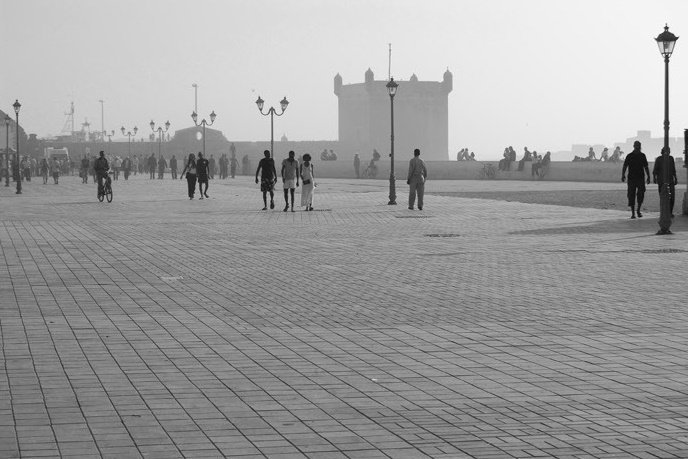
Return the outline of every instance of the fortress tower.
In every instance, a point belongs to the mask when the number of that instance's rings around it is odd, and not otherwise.
[[[447,69],[441,82],[429,81],[419,81],[415,74],[407,81],[397,81],[399,85],[394,101],[395,139],[395,158],[411,158],[413,149],[419,147],[425,160],[448,160],[448,94],[453,90],[453,76]],[[359,83],[344,85],[339,74],[334,77],[334,92],[338,97],[339,154],[341,159],[352,159],[355,152],[359,152],[362,160],[369,160],[372,156],[372,151],[375,147],[384,159],[388,157],[390,146],[391,123],[390,118],[390,99],[386,86],[387,80],[375,80],[372,70],[368,69],[365,73],[364,83]]]

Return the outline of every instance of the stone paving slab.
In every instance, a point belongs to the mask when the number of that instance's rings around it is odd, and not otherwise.
[[[321,180],[316,191],[316,212],[283,212],[279,194],[275,211],[262,212],[259,193],[249,177],[211,182],[210,199],[189,201],[182,181],[136,178],[114,182],[114,203],[97,203],[94,184],[82,185],[77,177],[62,177],[58,186],[26,182],[22,196],[0,185],[0,457],[111,457],[182,458],[223,457],[327,458],[510,457],[688,457],[688,340],[683,271],[688,260],[688,217],[676,216],[673,236],[655,237],[657,213],[632,221],[619,211],[429,195],[423,212],[406,210],[406,187],[398,181],[398,207],[388,206],[386,181]],[[624,203],[623,184],[559,184],[548,182],[428,182],[428,191],[551,192],[571,190],[618,191]]]

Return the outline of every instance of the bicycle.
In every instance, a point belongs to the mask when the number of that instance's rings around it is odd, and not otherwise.
[[[371,161],[362,173],[362,178],[376,178],[377,174],[377,167],[374,163],[374,161]]]
[[[496,171],[492,164],[488,163],[484,163],[483,168],[480,172],[480,179],[494,179],[496,176]]]
[[[113,197],[112,186],[112,180],[110,176],[115,173],[111,171],[106,177],[103,184],[103,193],[98,193],[98,199],[101,203],[106,198],[108,203],[112,202]]]

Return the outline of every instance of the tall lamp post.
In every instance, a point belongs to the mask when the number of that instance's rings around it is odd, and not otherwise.
[[[126,129],[122,125],[121,129],[122,135],[124,135],[128,136],[128,156],[131,156],[131,149],[130,147],[131,143],[131,137],[136,135],[138,128],[135,126],[133,129],[133,134],[129,131],[125,133]]]
[[[259,95],[259,97],[256,102],[256,104],[261,114],[266,116],[269,115],[271,116],[271,145],[270,150],[271,158],[273,157],[274,141],[274,115],[281,116],[283,115],[287,108],[289,103],[286,98],[286,95],[280,103],[282,112],[278,114],[274,108],[271,106],[267,113],[263,113],[264,101]]]
[[[16,152],[15,156],[16,162],[16,179],[17,185],[16,190],[16,194],[22,194],[21,175],[20,171],[19,156],[19,115],[21,104],[16,99],[13,105],[16,117]]]
[[[6,124],[6,139],[5,162],[5,186],[8,187],[10,186],[9,181],[9,127],[11,119],[7,113],[4,119]]]
[[[674,179],[668,175],[669,124],[669,60],[678,37],[668,31],[668,25],[665,25],[664,30],[656,39],[661,54],[664,58],[665,66],[664,116],[664,145],[663,152],[666,148],[667,153],[662,155],[662,183],[660,193],[660,207],[659,230],[656,234],[671,234],[670,228],[671,224],[670,195],[670,188],[669,181]]]
[[[208,124],[204,118],[199,125],[198,121],[197,123],[198,116],[195,110],[191,116],[196,126],[202,125],[203,127],[202,139],[203,143],[203,155],[205,159],[206,153],[205,129],[206,125],[210,126],[213,124],[216,117],[217,116],[213,110],[210,115],[211,122]]]
[[[394,109],[393,102],[398,86],[398,84],[391,77],[386,86],[388,90],[390,98],[391,116],[391,148],[390,152],[391,164],[389,183],[389,200],[388,205],[396,205],[395,177],[394,170]]]
[[[162,137],[163,133],[166,133],[169,129],[170,123],[168,120],[165,124],[165,128],[163,131],[162,127],[155,128],[155,124],[154,121],[150,121],[150,126],[153,132],[158,132],[159,144],[159,160],[161,157],[161,147]]]

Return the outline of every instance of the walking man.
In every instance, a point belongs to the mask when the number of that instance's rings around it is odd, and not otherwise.
[[[423,211],[424,186],[427,176],[427,170],[424,161],[420,157],[420,151],[417,147],[414,151],[414,158],[411,159],[409,165],[407,182],[410,186],[409,195],[409,209],[413,211],[417,193],[418,197],[418,209]]]
[[[671,218],[675,218],[673,212],[675,201],[675,186],[678,182],[676,172],[674,159],[670,154],[670,147],[666,147],[662,149],[661,156],[657,157],[655,161],[652,173],[653,179],[653,183],[658,184],[658,189],[660,196],[665,185],[664,178],[665,177],[663,168],[666,160],[667,166],[666,178],[669,183],[665,184],[669,187],[670,205],[670,212]]]
[[[283,184],[285,204],[284,213],[289,209],[289,193],[291,196],[291,210],[294,211],[294,200],[295,188],[299,186],[299,178],[297,171],[299,167],[299,163],[295,158],[295,151],[289,151],[288,155],[289,157],[283,161],[282,165],[281,174]]]
[[[261,210],[267,210],[267,193],[270,192],[270,208],[274,210],[274,185],[276,181],[276,170],[274,160],[270,156],[270,150],[264,150],[264,158],[260,160],[255,175],[255,182],[259,183],[258,175],[261,171],[261,190],[263,197],[264,206]]]
[[[231,174],[231,178],[235,178],[235,176],[239,163],[234,152],[231,153],[230,161],[229,165]]]
[[[165,168],[167,167],[167,163],[164,157],[165,156],[161,156],[158,162],[158,179],[163,179],[164,177]]]
[[[641,207],[644,200],[645,185],[650,183],[650,176],[648,164],[645,154],[641,152],[641,142],[635,141],[633,145],[633,151],[627,155],[623,165],[622,174],[622,182],[626,182],[626,172],[628,168],[628,180],[627,184],[628,188],[627,194],[628,200],[628,206],[631,207],[632,219],[636,218],[635,202],[637,194],[637,217],[642,218]],[[647,179],[644,178],[646,173]]]
[[[177,169],[178,165],[177,164],[177,160],[175,155],[174,154],[170,160],[169,167],[170,165],[172,179],[176,180],[178,178]]]
[[[148,169],[148,171],[150,175],[149,179],[155,179],[155,173],[157,162],[156,158],[154,153],[151,153],[151,155],[148,159],[147,163]]]
[[[359,153],[355,153],[354,160],[353,164],[354,166],[356,177],[357,179],[360,178],[360,160]]]

